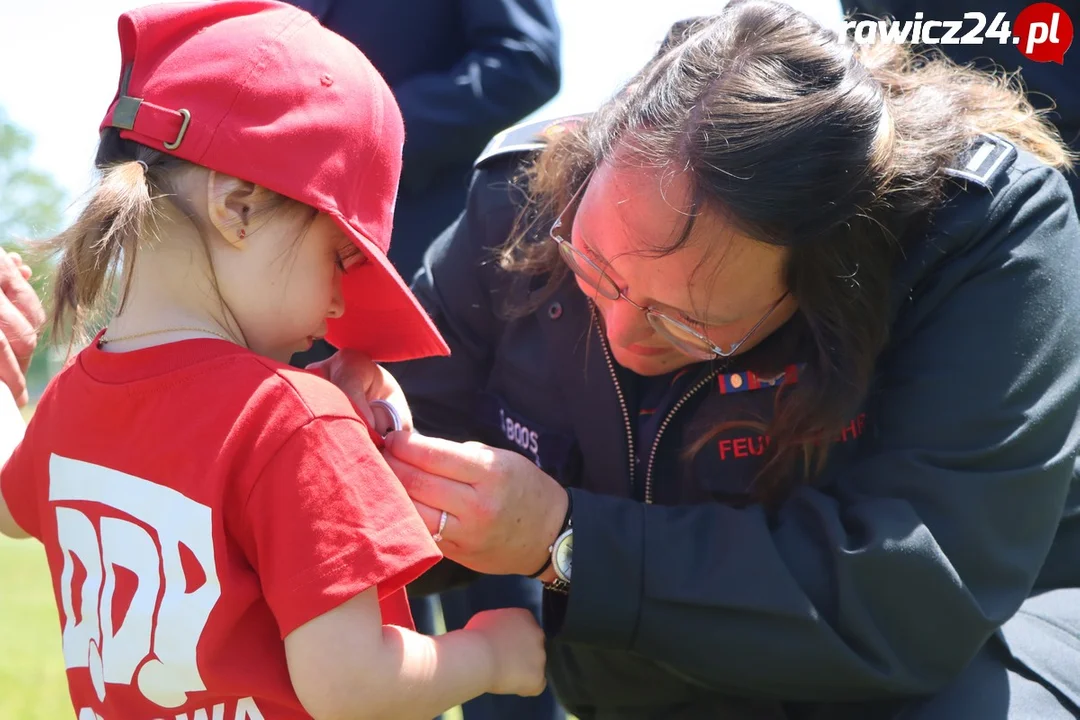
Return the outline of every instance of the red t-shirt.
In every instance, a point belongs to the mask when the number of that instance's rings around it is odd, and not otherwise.
[[[106,353],[92,344],[56,376],[39,403],[24,440],[0,474],[0,488],[18,525],[45,544],[61,621],[69,688],[79,720],[240,720],[309,718],[296,698],[287,671],[283,638],[297,627],[377,585],[384,623],[413,627],[403,587],[436,562],[441,553],[345,395],[323,379],[261,357],[223,340],[190,340],[124,353]]]

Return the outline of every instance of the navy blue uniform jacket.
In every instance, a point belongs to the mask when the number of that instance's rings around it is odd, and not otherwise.
[[[463,211],[472,164],[490,138],[543,105],[557,93],[560,82],[560,29],[550,0],[288,0],[313,14],[328,28],[353,42],[371,61],[390,85],[402,111],[406,134],[401,185],[396,211],[390,257],[407,281],[414,274],[428,245]]]
[[[523,453],[573,491],[574,581],[569,597],[547,592],[545,625],[552,635],[548,673],[560,699],[578,716],[604,718],[795,717],[819,704],[870,702],[851,717],[884,717],[881,704],[935,692],[951,683],[986,643],[1080,708],[1080,350],[1080,227],[1063,175],[1007,144],[973,160],[972,180],[956,179],[949,201],[936,212],[929,234],[905,239],[905,256],[895,266],[890,341],[879,360],[868,397],[831,452],[826,470],[813,486],[801,486],[773,513],[746,499],[765,439],[746,427],[725,433],[686,461],[681,453],[713,422],[768,416],[777,379],[798,371],[797,319],[725,368],[698,364],[636,473],[634,377],[615,367],[586,297],[570,279],[534,313],[507,320],[502,308],[523,303],[531,283],[497,270],[490,250],[506,241],[524,194],[512,186],[525,154],[499,152],[483,161],[473,179],[466,214],[433,245],[413,288],[452,347],[452,355],[389,366],[408,394],[419,431],[458,440],[477,440]],[[451,581],[445,560],[420,593]]]

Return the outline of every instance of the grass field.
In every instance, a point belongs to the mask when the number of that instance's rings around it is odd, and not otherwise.
[[[40,543],[33,540],[12,540],[0,535],[0,720],[73,720],[74,714],[67,689],[61,646],[59,619],[52,592],[44,551]],[[32,406],[23,409],[24,417],[28,422],[34,411]]]
[[[0,717],[4,720],[72,720],[74,716],[67,690],[61,648],[58,615],[53,597],[43,550],[40,544],[32,540],[16,541],[0,536]]]

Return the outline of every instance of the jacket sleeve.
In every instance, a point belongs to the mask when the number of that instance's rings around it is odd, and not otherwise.
[[[490,138],[540,107],[557,93],[560,85],[560,31],[551,0],[463,0],[464,29],[469,49],[448,72],[417,75],[393,88],[404,118],[407,140],[404,151],[403,187],[413,191],[422,189],[432,175],[448,165],[471,163]]]
[[[837,701],[934,692],[951,680],[997,628],[1016,612],[1031,590],[1057,530],[1075,467],[1080,409],[1080,231],[1063,176],[1043,166],[1015,178],[982,219],[981,240],[962,250],[959,262],[947,263],[920,292],[934,298],[879,367],[883,379],[873,405],[871,447],[824,489],[801,488],[770,518],[758,507],[737,509],[719,504],[664,508],[574,490],[575,577],[559,637],[565,641],[634,652],[714,691],[809,701]]]
[[[501,322],[493,308],[501,295],[495,281],[494,250],[508,239],[517,211],[511,197],[506,161],[489,171],[482,170],[474,174],[465,211],[430,247],[411,290],[431,317],[452,351],[448,357],[435,357],[385,365],[405,391],[416,429],[424,434],[462,442],[475,439],[481,432],[476,426],[478,394],[486,384]],[[441,591],[475,578],[477,573],[445,560],[409,587],[410,593],[420,595]]]

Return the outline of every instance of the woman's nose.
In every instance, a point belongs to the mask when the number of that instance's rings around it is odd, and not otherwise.
[[[625,347],[647,341],[654,333],[643,312],[621,299],[611,300],[598,296],[595,300],[604,319],[606,333],[611,344],[620,347]]]

